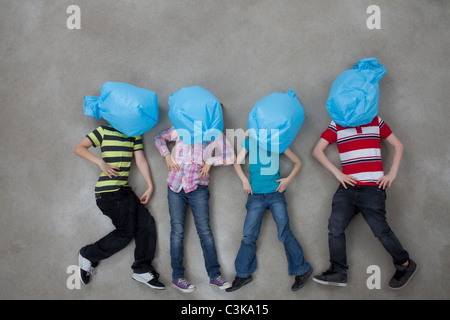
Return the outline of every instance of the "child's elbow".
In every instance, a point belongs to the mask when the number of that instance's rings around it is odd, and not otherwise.
[[[74,147],[73,152],[77,155],[79,155],[79,145],[78,144]]]
[[[312,152],[312,156],[317,159],[319,154],[319,151],[317,147],[315,147]]]
[[[80,156],[83,152],[82,153],[83,149],[87,149],[87,147],[85,147],[81,142],[79,143],[75,146],[73,151],[76,155]]]

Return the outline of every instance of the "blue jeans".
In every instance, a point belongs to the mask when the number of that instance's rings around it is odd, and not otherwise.
[[[218,262],[214,239],[210,226],[209,207],[209,199],[210,195],[208,186],[199,186],[194,191],[187,193],[182,190],[177,193],[168,188],[168,198],[169,212],[171,220],[170,248],[172,272],[172,279],[184,278],[184,274],[185,268],[183,267],[184,249],[183,242],[184,238],[185,220],[188,203],[191,208],[195,224],[200,241],[204,257],[206,270],[209,277],[213,279],[220,275],[220,267]]]
[[[236,275],[243,278],[247,277],[255,271],[257,266],[256,253],[257,249],[256,242],[259,236],[264,212],[266,209],[270,209],[278,231],[278,238],[284,245],[286,255],[288,263],[288,275],[302,275],[311,269],[310,263],[305,262],[303,255],[303,251],[299,243],[290,230],[286,199],[283,193],[274,192],[274,193],[248,195],[248,199],[246,205],[247,213],[244,225],[244,235],[235,261]]]
[[[390,228],[387,221],[385,206],[386,194],[384,190],[378,188],[378,186],[347,186],[347,190],[341,185],[333,197],[332,212],[329,221],[329,235],[328,235],[330,255],[330,262],[338,272],[346,273],[348,268],[346,258],[346,243],[345,230],[355,215],[360,212],[370,227],[373,233],[380,241],[384,247],[392,257],[394,263],[397,267],[409,260],[409,254],[405,251],[394,233]]]

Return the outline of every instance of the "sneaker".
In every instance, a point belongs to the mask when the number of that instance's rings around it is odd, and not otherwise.
[[[237,277],[236,275],[234,282],[233,280],[232,286],[226,289],[227,292],[232,292],[238,289],[252,281],[252,277],[251,275],[245,278]]]
[[[85,258],[79,253],[78,257],[79,267],[79,276],[81,281],[83,285],[87,285],[89,283],[91,275],[95,275],[95,267],[99,266],[98,265],[98,262],[95,263]]]
[[[220,276],[219,276],[214,279],[210,280],[209,284],[210,286],[220,288],[218,289],[223,290],[231,287],[231,283],[227,281],[226,281]]]
[[[311,274],[313,270],[311,267],[310,270],[305,273],[301,275],[296,275],[295,277],[295,281],[291,288],[292,291],[296,291],[303,287],[307,279]]]
[[[409,261],[409,265],[407,267],[403,267],[397,270],[391,279],[389,283],[389,287],[392,289],[396,290],[400,289],[408,283],[411,279],[417,270],[417,266],[415,262],[414,261],[410,259]]]
[[[321,284],[327,285],[342,286],[346,286],[347,284],[347,276],[345,273],[341,273],[334,271],[333,267],[331,267],[326,271],[324,272],[320,275],[313,276],[313,280]]]
[[[184,293],[189,293],[193,292],[196,288],[195,286],[189,283],[186,279],[182,278],[179,279],[173,280],[172,281],[172,286]]]
[[[132,278],[137,281],[143,283],[148,286],[154,289],[161,290],[165,289],[165,285],[158,280],[159,276],[158,272],[152,271],[151,272],[143,273],[144,274],[133,273]]]

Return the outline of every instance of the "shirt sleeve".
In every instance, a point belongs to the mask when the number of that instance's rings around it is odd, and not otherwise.
[[[102,127],[101,126],[99,127],[90,133],[86,136],[92,143],[94,147],[100,146],[103,140],[104,132]]]
[[[175,141],[177,136],[176,131],[174,127],[171,127],[171,128],[167,130],[162,132],[155,137],[154,142],[157,148],[161,155],[161,156],[165,157],[167,154],[171,154],[167,146],[167,142]]]
[[[134,137],[135,141],[134,139],[134,144],[133,151],[143,150],[144,149],[142,136],[140,135]]]
[[[220,166],[231,165],[235,163],[236,157],[234,150],[232,146],[226,137],[222,134],[221,136],[216,139],[207,146],[204,151],[204,158],[206,163],[216,166]],[[221,155],[216,155],[216,151],[220,151]]]
[[[337,140],[337,130],[336,125],[334,121],[332,121],[326,130],[322,133],[321,138],[325,139],[326,140],[331,144],[335,143]]]
[[[392,133],[392,131],[390,127],[388,126],[386,122],[379,117],[380,136],[381,139],[385,139],[389,137]]]

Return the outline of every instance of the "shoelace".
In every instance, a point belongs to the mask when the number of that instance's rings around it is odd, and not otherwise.
[[[216,277],[216,278],[211,281],[214,282],[215,282],[221,285],[223,285],[225,282],[221,276],[220,276]]]
[[[89,266],[89,270],[86,270],[87,274],[90,275],[95,275],[96,273],[95,268],[91,266],[90,268]]]
[[[155,271],[151,271],[150,274],[154,277],[151,279],[158,279],[160,275]]]
[[[183,286],[188,287],[190,286],[190,284],[186,279],[182,278],[183,279],[178,279],[178,283],[181,283]]]

